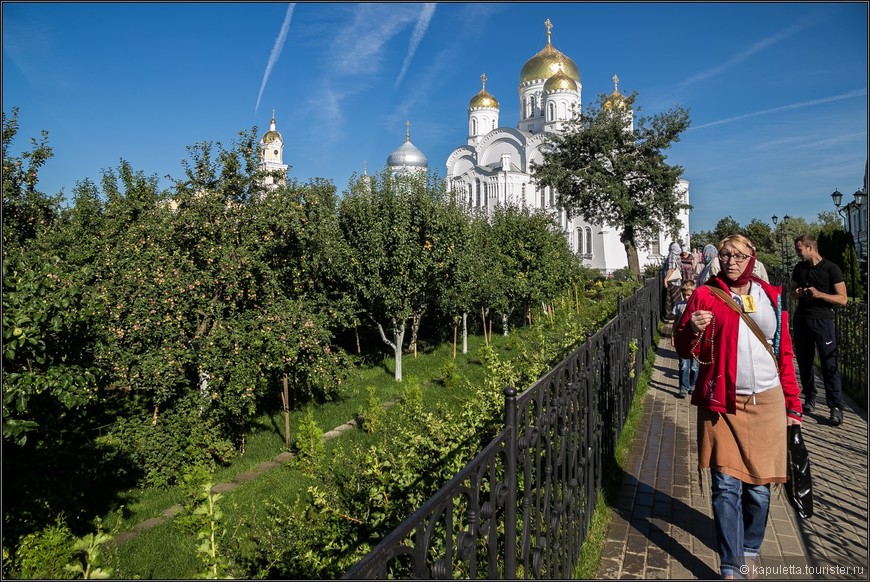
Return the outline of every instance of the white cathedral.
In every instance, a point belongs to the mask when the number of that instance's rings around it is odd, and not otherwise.
[[[467,143],[452,152],[446,162],[446,182],[448,190],[470,207],[482,208],[491,213],[498,205],[516,205],[544,210],[552,214],[565,233],[570,247],[580,258],[583,265],[607,275],[628,265],[627,256],[618,231],[587,222],[579,217],[568,218],[567,213],[556,204],[556,194],[551,188],[537,187],[531,172],[531,162],[543,162],[542,148],[547,134],[562,132],[568,120],[581,109],[582,84],[576,63],[551,45],[552,25],[548,19],[545,23],[547,30],[547,44],[523,65],[520,73],[519,90],[520,115],[517,128],[499,127],[499,102],[486,89],[486,74],[481,76],[482,88],[468,103]],[[410,122],[406,122],[405,142],[387,157],[387,167],[394,175],[428,170],[428,159],[410,140]],[[283,162],[283,139],[276,129],[273,111],[270,129],[261,139],[263,167],[284,176],[288,167]],[[669,233],[663,233],[649,245],[638,242],[638,260],[641,268],[649,264],[661,265],[670,242]],[[625,98],[618,90],[619,77],[613,76],[614,90],[605,103],[605,107],[625,107]],[[681,224],[677,239],[689,243],[689,210],[679,212]],[[678,199],[689,205],[689,182],[681,179],[676,188]],[[272,181],[267,186],[273,188],[284,181]]]
[[[574,61],[553,47],[551,41],[552,23],[545,21],[548,44],[522,66],[519,82],[519,122],[517,128],[499,127],[499,104],[496,98],[486,91],[486,76],[482,74],[482,89],[469,101],[468,112],[467,144],[456,148],[447,159],[447,188],[472,207],[482,207],[492,211],[496,206],[510,204],[546,210],[551,213],[565,232],[570,246],[586,266],[607,274],[628,266],[627,256],[618,231],[589,223],[578,217],[569,219],[565,211],[557,207],[555,191],[537,186],[531,173],[531,162],[543,162],[542,148],[547,134],[561,132],[570,118],[581,109],[582,86],[578,69]],[[641,268],[650,263],[661,264],[670,242],[668,233],[663,233],[647,247],[639,242],[638,258]],[[614,90],[605,103],[605,107],[625,107],[625,100],[618,90],[618,77],[614,76]],[[678,235],[679,240],[689,243],[689,211],[683,209],[680,213],[681,226]],[[688,181],[680,180],[676,190],[682,202],[689,204]]]

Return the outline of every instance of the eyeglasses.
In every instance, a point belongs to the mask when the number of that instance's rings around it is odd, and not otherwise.
[[[739,264],[745,262],[749,257],[749,255],[742,254],[738,253],[737,254],[723,253],[719,253],[719,258],[721,262],[728,262],[729,260],[733,260]]]

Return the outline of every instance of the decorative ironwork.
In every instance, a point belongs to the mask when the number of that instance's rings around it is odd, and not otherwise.
[[[867,383],[868,379],[868,350],[867,303],[850,301],[846,305],[834,307],[836,332],[839,361],[839,365],[843,387],[856,402],[861,403],[866,410],[868,399]]]
[[[652,345],[660,312],[663,283],[660,274],[628,299],[618,301],[618,315],[528,389],[518,395],[514,388],[506,387],[504,428],[471,462],[344,575],[346,579],[414,578],[451,579],[539,579],[570,578],[590,526],[598,493],[603,485],[605,468],[613,458],[616,443],[626,419],[646,353]],[[636,355],[629,347],[633,339]]]

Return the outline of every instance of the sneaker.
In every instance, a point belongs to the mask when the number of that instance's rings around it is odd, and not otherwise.
[[[681,399],[685,398],[688,393],[688,390],[685,388],[681,388],[679,392],[676,396]]]
[[[837,407],[831,408],[830,419],[830,423],[834,426],[838,426],[842,424],[843,420],[843,413],[841,409]]]
[[[813,412],[815,409],[815,400],[813,399],[806,399],[803,406],[803,411],[807,413]]]

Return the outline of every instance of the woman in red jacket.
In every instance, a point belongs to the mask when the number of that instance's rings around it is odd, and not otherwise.
[[[752,243],[743,235],[729,235],[718,244],[721,271],[695,290],[676,326],[673,345],[681,358],[695,357],[701,363],[691,403],[698,406],[698,447],[699,469],[711,468],[712,502],[722,577],[733,578],[743,565],[751,567],[757,557],[764,537],[770,501],[770,484],[786,482],[786,425],[801,422],[802,410],[793,362],[793,351],[788,326],[788,314],[782,310],[781,290],[752,275],[756,252]]]

